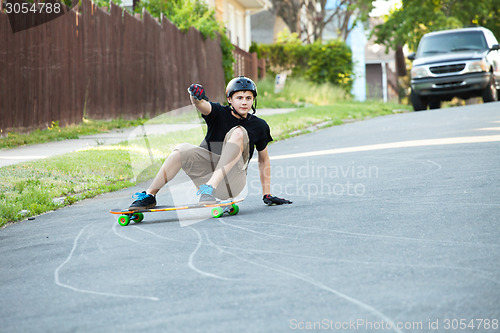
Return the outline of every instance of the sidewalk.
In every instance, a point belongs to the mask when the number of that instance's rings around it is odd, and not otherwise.
[[[143,128],[137,127],[122,129],[116,129],[109,132],[86,136],[83,136],[78,139],[51,142],[47,143],[24,146],[16,148],[0,150],[0,167],[46,158],[96,146],[109,145],[116,144],[138,136],[142,134]],[[147,134],[160,133],[190,128],[197,125],[191,125],[145,125],[145,131]],[[294,109],[258,109],[256,115],[267,115],[285,113],[296,110]]]

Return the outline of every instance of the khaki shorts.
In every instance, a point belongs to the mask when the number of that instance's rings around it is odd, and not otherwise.
[[[211,177],[220,159],[220,155],[212,152],[204,148],[187,143],[183,143],[174,149],[181,153],[182,163],[182,168],[197,187],[207,182]],[[236,126],[227,133],[221,148],[223,149],[235,129],[239,127],[243,130],[243,145],[244,149],[240,158],[217,187],[215,193],[216,198],[224,200],[235,197],[242,191],[246,184],[246,177],[249,158],[249,140],[247,130],[240,126]]]

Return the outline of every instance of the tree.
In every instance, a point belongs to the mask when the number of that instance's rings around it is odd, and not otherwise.
[[[406,44],[411,50],[416,50],[419,41],[424,34],[433,31],[454,28],[459,28],[472,25],[479,25],[491,29],[495,35],[500,39],[500,1],[496,0],[469,1],[453,0],[402,0],[402,6],[389,15],[386,22],[375,27],[374,32],[377,43],[384,44],[396,50],[399,47]]]
[[[272,0],[274,10],[275,14],[283,19],[292,33],[295,32],[302,36],[305,42],[311,43],[317,40],[321,40],[326,25],[330,23],[335,25],[338,35],[345,41],[358,20],[366,21],[369,13],[373,7],[372,0]]]
[[[288,27],[292,33],[300,33],[300,10],[303,5],[303,0],[272,0],[273,8],[274,13],[279,17],[281,17]]]
[[[326,9],[322,4],[322,11],[326,14],[324,22],[325,24],[333,23],[336,28],[338,35],[345,41],[346,41],[350,33],[359,21],[365,22],[369,19],[369,14],[373,8],[372,0],[335,0],[336,4],[334,6],[326,4]],[[323,2],[327,1],[320,1]]]

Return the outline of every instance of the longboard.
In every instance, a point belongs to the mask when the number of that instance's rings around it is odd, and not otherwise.
[[[110,214],[116,214],[121,215],[118,219],[118,223],[123,226],[127,226],[131,221],[140,222],[144,219],[144,213],[155,212],[160,212],[204,208],[212,208],[211,213],[212,217],[217,218],[221,217],[226,212],[230,215],[237,215],[240,209],[236,203],[243,201],[245,199],[232,199],[234,200],[220,201],[210,204],[198,204],[200,203],[177,206],[157,206],[151,209],[134,210],[134,211],[127,209],[114,209],[110,210]]]

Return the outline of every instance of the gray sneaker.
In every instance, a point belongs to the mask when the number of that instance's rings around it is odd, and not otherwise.
[[[199,204],[212,204],[217,202],[217,200],[213,194],[214,194],[215,189],[210,185],[209,185],[204,184],[199,187],[199,189],[196,194],[201,195],[200,197]]]
[[[139,192],[135,193],[135,195],[131,196],[136,200],[130,205],[129,210],[137,210],[150,209],[155,207],[157,203],[156,204],[156,200],[155,196],[148,194],[144,191],[143,192]]]

